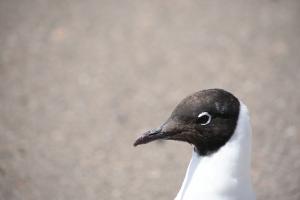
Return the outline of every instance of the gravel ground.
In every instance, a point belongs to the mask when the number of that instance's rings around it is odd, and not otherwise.
[[[175,196],[183,179],[191,154],[191,146],[176,142],[160,142],[133,148],[132,143],[141,132],[158,126],[166,119],[176,104],[185,96],[200,89],[219,87],[231,91],[243,100],[250,108],[253,127],[253,177],[258,199],[300,200],[300,123],[299,119],[300,103],[300,4],[299,0],[205,1],[158,1],[72,0],[68,1],[56,0],[0,0],[0,200],[119,200],[169,200]]]

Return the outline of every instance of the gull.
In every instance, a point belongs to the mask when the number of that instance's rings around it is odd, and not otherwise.
[[[195,93],[182,100],[176,107],[168,119],[158,128],[153,129],[145,133],[135,141],[134,146],[148,143],[157,140],[174,140],[190,143],[193,147],[192,157],[188,166],[184,180],[175,200],[255,200],[255,194],[253,190],[250,172],[251,167],[251,128],[249,114],[246,105],[232,94],[222,89],[207,89]]]

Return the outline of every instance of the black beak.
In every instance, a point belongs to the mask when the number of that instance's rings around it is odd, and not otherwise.
[[[135,141],[134,146],[138,146],[139,145],[148,143],[155,140],[162,139],[164,139],[169,135],[167,134],[163,132],[162,133],[162,128],[156,128],[158,129],[153,129],[149,131],[148,131],[145,133]]]
[[[139,145],[148,143],[159,139],[166,140],[175,139],[174,136],[175,136],[180,132],[177,128],[177,124],[172,121],[173,120],[168,120],[167,122],[163,124],[160,128],[150,130],[145,133],[135,141],[134,146],[138,146]]]

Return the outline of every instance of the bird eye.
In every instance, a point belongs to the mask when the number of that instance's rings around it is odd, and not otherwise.
[[[210,114],[206,112],[203,112],[199,114],[198,117],[197,122],[201,124],[201,125],[205,125],[209,124],[211,120],[211,116]]]

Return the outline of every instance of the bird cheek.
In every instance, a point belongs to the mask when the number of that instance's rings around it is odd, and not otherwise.
[[[205,130],[205,128],[204,127],[200,125],[196,125],[195,128],[194,128],[196,133],[198,134],[202,134]]]

